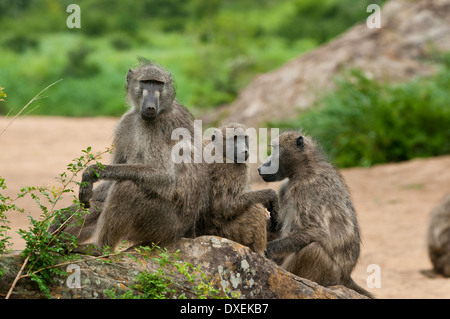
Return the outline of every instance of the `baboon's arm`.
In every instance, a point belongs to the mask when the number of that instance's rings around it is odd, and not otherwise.
[[[223,217],[231,219],[241,214],[246,211],[252,206],[256,204],[260,203],[271,212],[271,216],[272,214],[276,215],[278,212],[278,198],[277,194],[274,190],[270,189],[263,189],[265,190],[260,190],[248,192],[242,195],[235,199],[227,208],[227,214]]]
[[[272,258],[277,255],[292,253],[297,252],[313,242],[317,242],[317,239],[326,235],[324,232],[316,229],[315,231],[302,230],[280,239],[273,240],[267,244],[266,255],[268,258]]]
[[[174,180],[174,171],[170,169],[168,170],[163,170],[159,167],[156,169],[149,165],[137,164],[117,164],[113,165],[105,165],[102,170],[96,165],[91,165],[83,172],[82,179],[82,186],[80,186],[79,195],[79,200],[87,208],[91,207],[89,202],[92,197],[93,191],[93,183],[101,179],[118,181],[129,180],[133,181],[140,185],[147,186],[156,185],[160,188],[173,184]]]

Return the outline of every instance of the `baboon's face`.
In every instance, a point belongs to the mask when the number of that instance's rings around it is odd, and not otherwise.
[[[221,130],[217,130],[211,137],[212,142],[216,144],[220,148],[222,148],[224,162],[231,163],[245,163],[249,156],[249,138],[244,129],[240,127],[239,128],[231,127],[226,127]]]
[[[258,168],[258,172],[265,182],[271,182],[280,181],[291,176],[295,171],[299,158],[304,157],[305,143],[305,137],[298,132],[284,132],[277,138],[271,141],[272,153],[262,165]],[[278,169],[274,171],[271,167],[277,167]]]
[[[267,182],[272,182],[279,181],[285,178],[284,167],[280,167],[280,146],[278,142],[272,140],[271,145],[272,151],[270,156],[258,167],[258,171],[263,180]],[[270,170],[271,167],[273,167],[274,163],[278,165],[278,169],[274,170]]]
[[[155,121],[158,115],[164,110],[170,108],[174,100],[175,93],[173,88],[170,74],[155,66],[147,66],[134,70],[130,69],[127,75],[127,89],[128,97],[133,108],[140,113],[142,120],[149,122]]]
[[[140,95],[140,110],[141,118],[145,121],[149,121],[151,122],[155,120],[159,112],[160,108],[160,99],[162,91],[164,87],[164,83],[156,81],[150,80],[143,80],[139,81]]]

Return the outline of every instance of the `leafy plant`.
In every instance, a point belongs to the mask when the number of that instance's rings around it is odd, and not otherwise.
[[[4,102],[4,98],[3,100],[2,98],[7,96],[5,92],[4,94],[4,88],[0,86],[0,101]]]
[[[38,284],[40,290],[50,298],[50,291],[48,285],[58,275],[68,275],[59,266],[87,259],[106,257],[112,257],[104,262],[111,262],[125,254],[139,262],[134,254],[118,252],[112,253],[107,246],[100,257],[82,257],[76,254],[69,254],[70,250],[78,246],[76,237],[60,231],[68,221],[76,221],[83,222],[82,214],[88,213],[73,194],[73,206],[60,209],[55,208],[65,194],[73,193],[71,185],[82,185],[74,179],[78,173],[82,171],[94,161],[100,169],[103,167],[99,160],[104,153],[111,152],[110,148],[94,155],[90,147],[82,151],[84,154],[67,165],[67,171],[60,174],[57,178],[60,187],[23,187],[14,199],[0,193],[0,254],[7,253],[6,247],[11,244],[5,233],[11,229],[5,224],[8,222],[4,213],[14,211],[25,212],[17,203],[20,199],[29,196],[35,201],[41,212],[38,220],[29,215],[30,225],[28,230],[20,229],[19,233],[26,243],[26,248],[21,252],[25,259],[20,270],[11,286],[6,298],[10,296],[18,280],[22,278],[29,278]],[[154,272],[143,271],[136,277],[136,281],[130,290],[120,296],[123,300],[130,298],[138,299],[186,298],[185,293],[177,294],[181,290],[188,291],[198,298],[220,298],[219,292],[209,280],[199,266],[195,267],[191,264],[181,261],[179,251],[173,254],[156,246],[136,249],[137,254],[145,259],[150,258],[152,250],[159,249],[159,254],[151,259],[159,264],[159,268]],[[60,227],[51,234],[48,229],[54,219],[65,221]],[[189,289],[172,279],[180,275]],[[110,298],[117,298],[114,289],[104,291]],[[0,177],[0,190],[7,189],[4,179]]]
[[[82,151],[85,155],[75,159],[67,167],[67,171],[60,174],[58,178],[59,187],[22,187],[16,198],[7,197],[0,194],[1,207],[0,212],[10,211],[14,210],[24,212],[24,209],[19,208],[16,203],[22,198],[29,196],[35,201],[41,212],[40,217],[36,219],[30,215],[30,225],[28,230],[20,229],[19,233],[26,243],[26,248],[21,252],[25,259],[20,271],[17,275],[7,295],[9,297],[19,279],[28,277],[37,283],[41,291],[50,297],[48,285],[54,275],[66,273],[55,266],[75,259],[79,256],[67,253],[77,245],[76,237],[59,231],[69,220],[75,221],[79,219],[82,223],[81,215],[88,212],[82,206],[74,194],[73,197],[73,206],[57,209],[57,205],[66,194],[73,193],[72,185],[81,185],[74,179],[78,174],[94,161],[101,165],[98,161],[106,152],[111,152],[111,148],[107,148],[104,152],[93,154],[90,147]],[[55,232],[51,233],[47,230],[54,219],[61,219],[66,221]],[[0,179],[0,187],[5,190],[4,179]]]
[[[159,267],[156,271],[152,272],[145,270],[138,274],[135,281],[130,290],[117,297],[115,289],[104,290],[110,298],[117,299],[164,299],[169,298],[184,299],[188,297],[184,293],[178,294],[176,292],[185,290],[192,294],[193,291],[195,297],[200,299],[213,298],[229,298],[229,296],[221,297],[218,289],[216,289],[212,283],[202,270],[200,265],[196,267],[189,263],[180,260],[180,255],[179,251],[171,254],[166,249],[162,249],[157,246],[150,247],[141,247],[135,251],[140,255],[149,258],[151,251],[156,249],[158,252],[157,256],[152,258],[152,261],[157,262]],[[173,280],[177,275],[181,276],[190,288],[189,290],[180,283]],[[133,255],[128,255],[134,258]]]
[[[7,205],[3,204],[11,198],[5,197],[0,193],[0,255],[7,253],[9,251],[8,247],[12,245],[11,241],[11,237],[7,236],[8,231],[11,229],[8,225],[10,222],[5,214],[5,212],[10,210],[14,208],[12,204]],[[0,189],[3,190],[7,189],[4,179],[0,177]],[[0,269],[0,277],[3,273],[3,269]]]

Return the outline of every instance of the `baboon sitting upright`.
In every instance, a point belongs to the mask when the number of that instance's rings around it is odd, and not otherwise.
[[[450,193],[444,199],[431,213],[427,236],[427,243],[429,256],[435,271],[440,274],[446,277],[450,277]]]
[[[258,169],[263,179],[267,182],[279,181],[288,178],[279,191],[280,210],[278,217],[278,223],[279,239],[269,242],[267,246],[267,257],[272,258],[279,256],[284,256],[281,266],[285,269],[299,276],[316,282],[324,286],[343,285],[367,296],[372,297],[370,293],[359,286],[352,280],[351,274],[357,262],[360,251],[360,233],[355,211],[350,196],[349,191],[342,177],[332,164],[327,161],[316,143],[313,139],[297,131],[291,131],[280,134],[278,141],[272,140],[273,151],[271,155]],[[271,161],[278,161],[278,172],[271,174],[262,174],[262,167],[272,165]]]
[[[147,61],[142,61],[140,67],[135,70],[130,69],[127,75],[127,96],[132,108],[122,116],[115,129],[113,163],[100,170],[95,164],[89,167],[83,172],[82,183],[86,186],[80,187],[79,199],[88,208],[93,192],[93,183],[99,180],[111,181],[94,236],[94,244],[99,248],[106,246],[114,247],[122,240],[128,240],[136,244],[145,244],[156,243],[164,245],[180,237],[194,236],[196,223],[200,215],[207,211],[209,203],[209,179],[207,169],[203,163],[175,163],[170,156],[176,141],[172,141],[172,131],[178,128],[186,128],[194,137],[193,117],[185,107],[175,101],[175,94],[171,75],[160,67]],[[187,142],[194,147],[193,140]]]
[[[211,182],[211,213],[205,220],[206,229],[205,234],[215,235],[227,238],[247,246],[256,253],[263,254],[266,248],[267,240],[266,232],[267,224],[267,215],[264,206],[270,211],[278,212],[278,198],[275,190],[269,189],[250,191],[250,172],[246,161],[249,155],[249,144],[245,124],[231,123],[215,131],[211,138],[211,143],[215,145],[217,150],[223,151],[223,162],[216,162],[208,164]]]

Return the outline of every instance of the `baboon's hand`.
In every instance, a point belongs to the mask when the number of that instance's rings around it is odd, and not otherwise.
[[[266,207],[267,209],[270,213],[270,219],[268,227],[268,231],[274,233],[278,232],[278,212],[279,210],[278,197],[275,191],[271,190],[272,189],[267,189],[267,200]]]
[[[98,169],[96,165],[90,165],[90,166],[86,168],[82,175],[82,179],[81,184],[79,191],[79,198],[80,202],[84,205],[85,209],[90,207],[90,199],[92,198],[93,192],[93,183],[97,181],[98,177],[95,170]]]
[[[270,221],[269,219],[267,230],[272,233],[277,233],[278,231],[278,223],[277,216],[274,216],[271,211],[270,216]]]
[[[270,212],[271,220],[277,217],[278,215],[279,208],[278,199],[277,193],[273,190],[271,189],[267,189],[266,192],[266,201],[264,204],[267,210]]]
[[[93,192],[93,188],[92,184],[87,185],[89,186],[80,186],[79,193],[79,200],[84,206],[84,208],[90,208],[90,199],[92,198]]]

